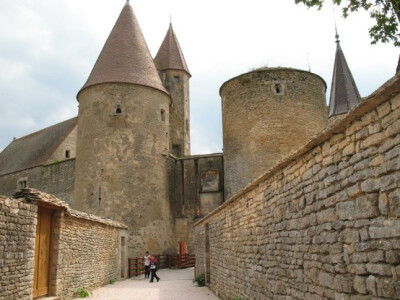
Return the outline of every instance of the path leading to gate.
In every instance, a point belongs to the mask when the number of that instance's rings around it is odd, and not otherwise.
[[[144,275],[137,276],[123,281],[119,281],[94,290],[92,299],[106,300],[181,300],[215,300],[219,299],[206,287],[197,287],[192,281],[194,277],[194,268],[188,268],[186,269],[163,269],[156,271],[161,280],[159,282],[149,283],[149,280],[144,278]]]

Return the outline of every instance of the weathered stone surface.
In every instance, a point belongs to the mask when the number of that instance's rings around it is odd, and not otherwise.
[[[384,226],[380,227],[371,226],[369,229],[369,235],[374,239],[382,238],[386,238],[399,237],[400,235],[400,220],[389,220],[384,223]]]
[[[302,149],[257,180],[257,185],[249,186],[211,214],[195,224],[196,258],[196,273],[203,272],[211,274],[210,288],[219,292],[220,299],[231,299],[239,294],[248,299],[297,299],[295,295],[300,299],[346,299],[350,300],[399,299],[400,258],[398,253],[400,248],[399,190],[400,186],[399,173],[400,168],[399,151],[400,139],[395,135],[385,133],[386,129],[394,130],[400,115],[394,110],[389,95],[367,103],[368,99],[359,104],[365,109],[352,118],[352,113],[344,119],[351,118],[351,122],[345,124],[331,136],[312,141],[314,147]],[[262,200],[257,197],[258,193],[262,193]]]
[[[353,285],[354,289],[357,293],[364,294],[368,293],[367,292],[366,285],[366,277],[360,276],[355,276],[354,279]]]
[[[121,250],[121,238],[124,237],[127,241],[126,226],[121,223],[69,209],[67,204],[50,195],[28,189],[24,193],[25,198],[17,199],[11,199],[0,196],[0,224],[6,224],[5,230],[0,230],[0,258],[0,276],[1,280],[0,299],[32,299],[32,288],[34,272],[35,246],[38,204],[54,207],[51,243],[51,253],[49,287],[49,294],[59,296],[65,299],[71,299],[76,288],[80,286],[91,289],[105,284],[112,280],[120,279],[122,270],[125,278],[127,274],[127,265],[121,266],[121,252],[126,253],[126,248]]]

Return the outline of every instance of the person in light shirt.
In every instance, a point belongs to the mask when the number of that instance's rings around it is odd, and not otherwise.
[[[151,257],[148,250],[147,252],[146,250],[145,254],[144,259],[145,278],[149,278],[150,276],[150,261]]]

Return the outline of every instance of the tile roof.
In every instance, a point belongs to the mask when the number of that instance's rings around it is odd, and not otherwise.
[[[117,21],[116,22],[85,84],[81,89],[78,94],[87,87],[103,83],[128,83],[146,86],[168,93],[162,84],[139,25],[132,8],[128,1],[124,6]]]
[[[156,65],[157,69],[162,70],[173,69],[186,71],[190,75],[188,68],[181,49],[178,41],[172,27],[172,24],[170,24],[166,35],[154,60]]]
[[[361,98],[354,80],[345,58],[338,39],[339,35],[336,35],[337,40],[336,41],[337,44],[332,82],[331,89],[329,105],[329,117],[341,114],[346,113],[352,108],[356,106],[360,101]]]
[[[44,164],[61,143],[75,127],[77,124],[77,117],[65,121],[12,141],[0,154],[0,175],[2,175],[29,168]]]

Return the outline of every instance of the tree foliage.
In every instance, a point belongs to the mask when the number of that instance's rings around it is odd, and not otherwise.
[[[378,42],[386,43],[393,42],[395,46],[400,46],[400,36],[398,31],[400,20],[400,0],[331,0],[334,4],[342,7],[343,17],[347,17],[350,13],[360,10],[365,10],[370,13],[370,17],[374,19],[375,23],[369,30],[372,45]],[[321,10],[325,0],[295,0],[295,4],[302,3],[309,7],[316,7]]]

